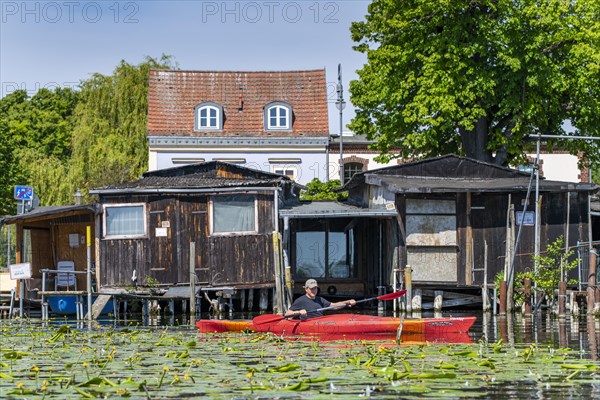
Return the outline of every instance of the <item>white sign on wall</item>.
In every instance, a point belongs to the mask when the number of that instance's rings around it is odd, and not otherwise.
[[[10,272],[10,280],[25,279],[31,279],[32,274],[31,271],[31,263],[20,263],[18,264],[11,264],[9,268]]]
[[[532,211],[526,211],[524,214],[523,211],[517,211],[516,214],[516,225],[533,226],[535,223],[535,213]]]

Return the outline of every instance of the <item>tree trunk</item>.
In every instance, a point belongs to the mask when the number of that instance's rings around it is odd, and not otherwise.
[[[466,156],[477,160],[492,163],[495,161],[491,152],[487,149],[489,130],[487,117],[480,117],[476,123],[473,130],[466,130],[462,128],[460,130],[461,139]]]

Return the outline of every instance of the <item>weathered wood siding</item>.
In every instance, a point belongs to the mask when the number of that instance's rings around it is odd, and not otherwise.
[[[272,241],[272,233],[275,227],[272,192],[257,194],[258,233],[238,235],[209,235],[209,195],[177,195],[121,196],[107,197],[103,199],[104,204],[133,203],[145,203],[148,227],[147,237],[139,239],[101,239],[100,261],[103,269],[101,286],[131,286],[131,277],[135,269],[139,285],[143,285],[148,277],[163,285],[189,284],[190,250],[190,243],[195,242],[195,271],[200,284],[209,286],[261,284],[266,285],[274,283],[274,261]],[[167,236],[157,235],[157,228],[161,231],[167,230]]]
[[[485,262],[485,249],[487,245],[487,283],[493,283],[496,275],[503,272],[506,259],[506,240],[509,193],[457,193],[456,198],[457,249],[457,285],[469,285],[480,286],[483,282]],[[569,246],[574,247],[578,241],[588,241],[587,195],[572,193],[569,200],[566,193],[542,193],[542,203],[540,215],[540,253],[544,253],[546,246],[562,235],[566,240],[568,230]],[[533,261],[535,238],[534,226],[523,225],[514,265],[515,273],[533,269]],[[400,265],[405,266],[409,261],[407,257],[407,247],[404,240],[406,236],[406,218],[405,197],[400,195],[396,201],[399,233],[398,241]],[[510,196],[515,212],[523,210],[525,193],[515,193]],[[534,195],[531,195],[527,211],[534,211]],[[514,227],[515,239],[518,232],[519,224]],[[575,279],[576,271],[571,271],[571,277]],[[432,263],[432,274],[437,266]],[[436,283],[428,280],[419,283]]]

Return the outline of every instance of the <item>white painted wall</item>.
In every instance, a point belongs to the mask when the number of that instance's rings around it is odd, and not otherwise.
[[[540,154],[540,160],[543,161],[542,167],[543,175],[546,179],[550,180],[570,182],[580,182],[578,163],[578,157],[568,154]],[[530,157],[535,158],[535,154],[530,155]]]
[[[184,152],[180,151],[176,152],[160,152],[151,150],[149,154],[149,169],[152,170],[170,168],[178,166],[186,165],[181,163],[176,164],[171,160],[176,159],[184,159],[188,158],[193,159],[203,158],[205,162],[212,161],[216,159],[230,159],[241,158],[246,162],[237,164],[241,166],[267,172],[273,172],[273,166],[279,166],[292,167],[296,168],[297,174],[296,181],[301,184],[306,184],[315,178],[325,181],[327,174],[327,156],[325,151],[319,152],[304,153],[296,152],[273,152],[265,153],[254,151],[250,151],[239,153],[230,151],[224,152]],[[299,159],[301,162],[279,163],[272,164],[269,159]]]

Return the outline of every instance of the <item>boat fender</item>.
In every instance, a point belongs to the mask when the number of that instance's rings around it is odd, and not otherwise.
[[[337,293],[337,289],[334,285],[330,285],[327,289],[327,293],[330,295],[335,295]]]

